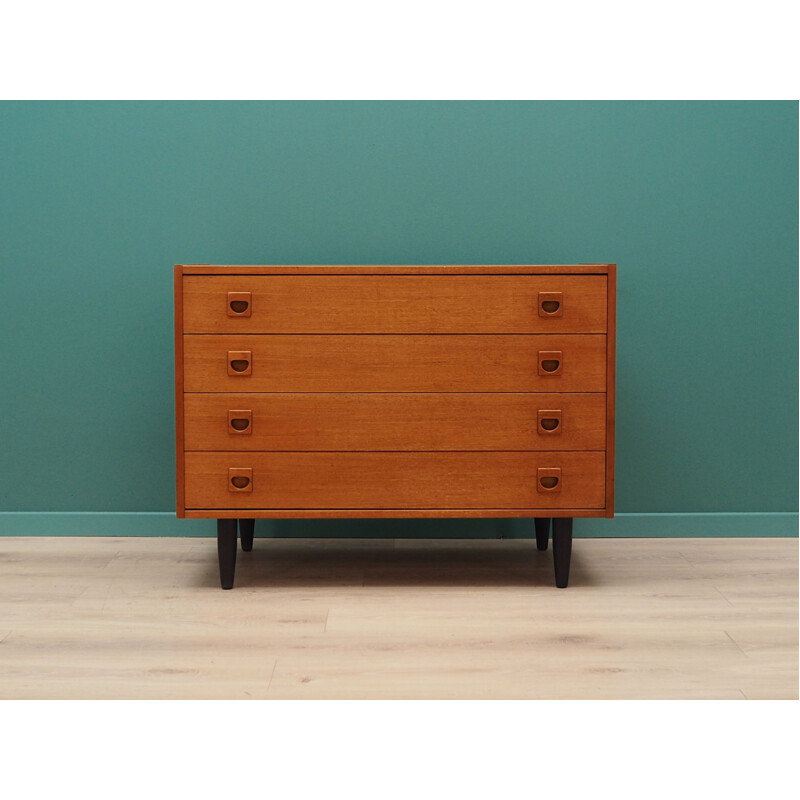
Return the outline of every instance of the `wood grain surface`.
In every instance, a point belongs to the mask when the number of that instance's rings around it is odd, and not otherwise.
[[[462,508],[602,508],[604,501],[604,452],[438,452],[289,452],[265,453],[187,452],[185,456],[186,506],[195,509],[270,509]],[[559,492],[542,492],[537,485],[539,468],[561,468],[562,478]],[[252,469],[252,492],[229,491],[228,478],[230,468]]]
[[[606,514],[613,518],[615,506],[615,420],[616,398],[616,328],[617,273],[616,264],[610,264],[609,268],[607,297],[609,326],[606,341],[606,416]]]
[[[185,429],[183,415],[184,410],[183,399],[184,395],[183,316],[183,278],[181,268],[176,266],[173,273],[174,293],[174,353],[175,375],[175,418],[176,466],[176,515],[180,518],[184,516],[185,505],[184,500],[184,435]]]
[[[319,451],[332,450],[372,451],[457,450],[603,450],[605,446],[605,395],[601,393],[414,393],[191,393],[184,396],[185,446],[187,450]],[[560,411],[560,423],[553,434],[537,426],[539,413],[550,419],[553,411]],[[229,425],[229,415],[236,410],[251,413],[240,418],[250,420],[244,435]]]
[[[426,519],[506,519],[517,518],[530,519],[538,517],[554,518],[558,517],[593,518],[609,516],[604,509],[590,508],[479,508],[407,508],[353,509],[279,509],[269,508],[247,509],[246,518],[279,520],[283,519]],[[183,516],[188,519],[240,519],[245,515],[241,509],[185,509]]]
[[[552,265],[218,265],[201,264],[197,265],[176,265],[183,275],[325,275],[405,275],[525,275],[608,274],[611,264]]]
[[[511,276],[453,275],[413,276],[334,275],[288,276],[188,276],[183,278],[184,328],[185,333],[556,333],[606,333],[606,276],[594,275]],[[228,292],[249,292],[252,298],[249,316],[230,316],[228,306]],[[564,295],[557,316],[543,316],[538,299],[539,292],[560,292]]]
[[[611,264],[576,265],[252,266],[178,265],[175,269],[177,516],[232,516],[248,501],[254,516],[532,516],[547,506],[553,516],[613,516],[616,268]],[[252,491],[224,492],[233,509],[187,503],[184,469],[195,457],[254,455],[274,465],[281,453],[295,462],[309,456],[314,471],[314,450],[341,451],[352,471],[343,483],[370,479],[370,469],[357,459],[390,456],[393,486],[377,507],[343,507],[341,497],[309,505],[310,497],[323,486],[310,485],[304,502],[280,509],[259,505],[264,489],[258,468],[234,462],[224,467],[255,469]],[[534,480],[502,487],[507,458],[527,452],[602,459],[602,469],[575,498],[535,492],[536,467],[528,464]],[[443,453],[482,465],[480,470],[464,462],[460,479],[435,456]],[[551,413],[561,417],[558,434],[548,434],[537,419]],[[539,362],[560,353],[557,374],[545,374]],[[229,353],[247,353],[247,370],[228,364]],[[422,507],[447,495],[447,483],[455,488],[445,507]],[[234,431],[229,419],[248,418],[245,433]],[[428,460],[415,484],[416,465],[403,458]],[[194,490],[210,477],[202,470],[192,478]],[[557,313],[548,315],[543,300],[561,302]],[[229,291],[239,307],[228,309]],[[284,498],[296,497],[287,482]],[[492,461],[487,480],[482,467]],[[295,484],[306,479],[297,471]]]
[[[220,592],[214,538],[142,537],[0,537],[0,698],[7,699],[629,699],[798,699],[798,539],[750,538],[575,539],[569,591],[553,588],[552,550],[537,552],[534,540],[414,540],[415,521],[392,526],[396,539],[268,539],[269,523],[257,523],[254,551],[239,554],[234,592]]]
[[[184,387],[189,392],[604,392],[606,381],[606,335],[294,335],[184,335]],[[563,367],[559,375],[537,375],[538,351],[563,351]],[[252,351],[252,374],[244,376],[228,375],[228,351]]]

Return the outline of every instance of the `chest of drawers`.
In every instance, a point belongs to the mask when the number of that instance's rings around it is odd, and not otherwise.
[[[255,518],[533,517],[538,547],[546,551],[552,529],[556,586],[567,586],[574,517],[613,516],[614,440],[615,265],[533,266],[244,266],[179,265],[175,267],[175,331],[177,447],[177,516],[216,519],[221,585],[233,587],[238,531],[243,551],[252,549]]]

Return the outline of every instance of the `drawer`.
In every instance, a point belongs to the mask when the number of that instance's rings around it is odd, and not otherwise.
[[[289,276],[288,275],[183,276],[183,331],[189,333],[548,333],[552,332],[605,333],[607,324],[606,275],[331,275]]]
[[[606,381],[606,335],[351,335],[184,335],[184,391],[193,392],[604,392]]]
[[[252,451],[401,451],[504,450],[513,451],[570,450],[601,450],[605,449],[606,395],[599,393],[478,393],[449,394],[420,392],[375,394],[323,393],[201,393],[184,395],[185,448],[189,450]]]
[[[269,453],[189,452],[185,453],[185,497],[187,509],[323,509],[521,508],[562,509],[600,508],[604,506],[605,456],[603,452],[549,452],[538,453],[474,452],[311,453],[307,452]]]

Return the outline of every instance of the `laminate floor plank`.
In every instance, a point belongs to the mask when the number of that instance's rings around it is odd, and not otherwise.
[[[797,539],[580,539],[575,541],[570,589],[554,589],[552,551],[538,552],[533,540],[257,539],[253,553],[238,553],[235,589],[219,590],[215,540],[199,538],[0,538],[0,698],[145,698],[214,698],[707,699],[798,699]]]

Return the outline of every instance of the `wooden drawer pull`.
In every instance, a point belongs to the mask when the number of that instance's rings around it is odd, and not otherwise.
[[[228,434],[247,435],[252,434],[252,410],[228,410]]]
[[[252,362],[252,355],[251,351],[228,351],[227,357],[228,371],[228,375],[241,375],[245,376],[251,374]]]
[[[538,310],[539,316],[546,317],[559,317],[563,315],[563,292],[538,292]]]
[[[557,492],[561,490],[561,468],[538,468],[537,473],[537,490],[542,493]]]
[[[538,375],[560,375],[562,372],[563,361],[562,356],[562,351],[539,351],[538,356]]]
[[[228,468],[228,490],[232,492],[252,492],[252,468]]]
[[[252,299],[251,292],[227,292],[227,315],[233,317],[247,317],[251,316],[252,306]]]
[[[559,409],[550,410],[538,409],[538,433],[546,435],[561,434],[562,430],[562,411]]]

